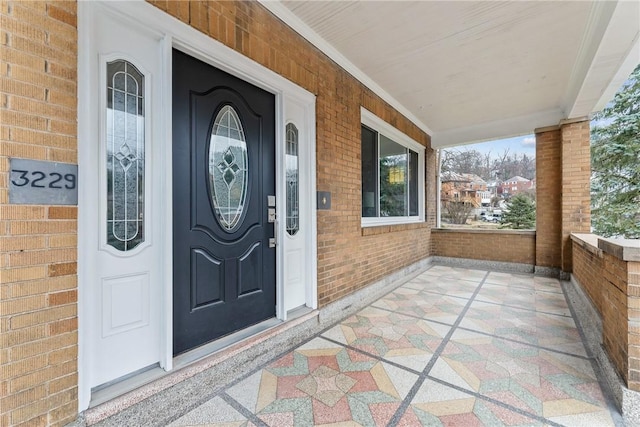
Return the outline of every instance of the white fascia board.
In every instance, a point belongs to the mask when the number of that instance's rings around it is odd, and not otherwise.
[[[584,87],[586,77],[594,63],[597,52],[611,19],[616,7],[616,0],[605,2],[593,2],[591,8],[578,52],[573,67],[563,99],[562,104],[567,115],[571,109],[572,110]]]
[[[602,93],[599,100],[592,109],[593,112],[601,111],[613,98],[615,94],[629,77],[637,65],[640,64],[640,33],[637,33],[634,41],[628,55],[609,84]]]
[[[431,144],[432,148],[436,149],[481,142],[530,134],[534,133],[534,129],[558,124],[564,117],[563,111],[559,109],[554,109],[528,115],[509,118],[476,125],[463,128],[457,128],[435,133],[431,139]]]
[[[429,135],[433,134],[432,130],[408,109],[380,86],[334,47],[312,29],[278,0],[258,0],[259,3],[304,38],[335,62],[346,71],[394,108],[408,119],[413,122],[416,126]]]
[[[566,118],[585,116],[600,110],[612,99],[614,95],[640,61],[640,2],[619,1],[617,2],[599,2],[595,4],[591,15],[596,17],[590,20],[590,24],[586,31],[581,50],[575,66],[570,85],[570,91],[565,99],[565,113]]]

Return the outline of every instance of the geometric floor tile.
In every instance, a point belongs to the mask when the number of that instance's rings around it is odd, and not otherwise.
[[[305,426],[352,422],[366,426],[387,424],[417,379],[416,375],[406,371],[320,338],[317,338],[287,354],[227,391],[229,395],[255,414],[267,425],[280,426]]]
[[[571,317],[524,309],[480,301],[474,301],[459,326],[465,328],[527,343],[543,347],[553,348],[559,346],[567,346],[564,350],[580,356],[586,356],[586,352],[582,343],[581,337],[574,321]]]
[[[359,349],[417,371],[422,371],[427,365],[435,351],[442,342],[443,337],[448,333],[451,327],[372,307],[369,307],[348,318],[322,334],[322,336]]]
[[[398,425],[403,426],[414,426],[418,425],[439,426],[540,426],[545,424],[536,419],[484,400],[431,380],[427,379],[422,385]]]
[[[285,426],[386,426],[392,421],[399,426],[576,426],[613,426],[620,415],[603,394],[558,280],[524,274],[515,274],[439,266],[433,266],[358,312],[264,366],[203,404],[175,419],[170,426],[252,427],[256,425]]]
[[[403,287],[409,288],[425,292],[430,294],[432,293],[445,295],[468,299],[472,297],[480,282],[478,281],[467,281],[448,277],[430,276],[418,276],[405,284]]]
[[[554,278],[543,277],[539,276],[532,277],[531,275],[496,272],[490,272],[485,281],[485,284],[494,284],[506,286],[512,289],[520,288],[531,289],[536,291],[563,294],[562,289],[558,280]]]
[[[613,425],[609,412],[607,402],[602,393],[590,361],[586,359],[548,351],[524,344],[515,343],[466,331],[455,331],[430,373],[432,377],[497,400],[524,411],[544,418],[571,417],[577,420],[581,417],[601,420],[600,425]]]
[[[467,303],[469,299],[428,292],[406,286],[402,286],[375,302],[372,306],[408,315],[450,324],[455,322]],[[417,286],[419,289],[423,286]]]
[[[456,267],[442,266],[434,266],[419,276],[421,277],[437,277],[447,279],[452,279],[464,281],[469,281],[479,283],[487,275],[487,271],[483,270],[479,270]]]
[[[510,287],[495,284],[485,283],[479,292],[475,300],[489,302],[543,312],[567,316],[572,316],[565,299],[564,295],[559,293],[536,290],[532,288],[514,287]]]

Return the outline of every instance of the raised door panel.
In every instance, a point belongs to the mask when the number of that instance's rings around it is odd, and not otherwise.
[[[193,249],[191,257],[191,309],[194,310],[215,304],[224,302],[225,298],[225,290],[223,284],[224,261],[216,258],[205,250],[201,249]]]

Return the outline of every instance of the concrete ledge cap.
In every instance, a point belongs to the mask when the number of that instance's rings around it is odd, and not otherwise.
[[[503,234],[510,235],[508,234],[519,235],[530,235],[535,236],[537,230],[522,230],[500,229],[475,229],[453,228],[432,228],[431,232],[457,233],[466,233],[489,234],[496,234],[498,235]]]
[[[602,250],[598,246],[598,236],[593,234],[587,234],[571,233],[571,240],[578,244],[584,249],[598,256],[598,257],[602,257]]]
[[[534,134],[538,134],[547,132],[560,130],[562,126],[574,123],[584,122],[590,120],[588,116],[580,116],[582,117],[570,118],[564,119],[559,121],[558,125],[553,125],[536,128],[534,130]]]
[[[598,237],[598,248],[607,253],[625,261],[640,261],[640,239],[620,239],[606,238]]]
[[[581,117],[570,118],[564,119],[559,122],[559,126],[562,126],[570,124],[588,121],[590,120],[588,116],[579,116]]]
[[[550,125],[552,126],[548,126],[537,128],[534,129],[534,133],[537,134],[553,131],[557,131],[560,130],[560,126],[558,125]]]

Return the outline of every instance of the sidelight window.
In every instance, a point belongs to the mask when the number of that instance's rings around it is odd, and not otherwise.
[[[298,143],[298,129],[294,124],[290,123],[286,126],[286,219],[286,230],[289,235],[295,235],[299,229],[299,166]]]
[[[107,113],[106,117],[107,205],[107,244],[122,252],[133,249],[144,241],[144,202],[145,146],[144,75],[134,66],[123,59],[107,63]]]

